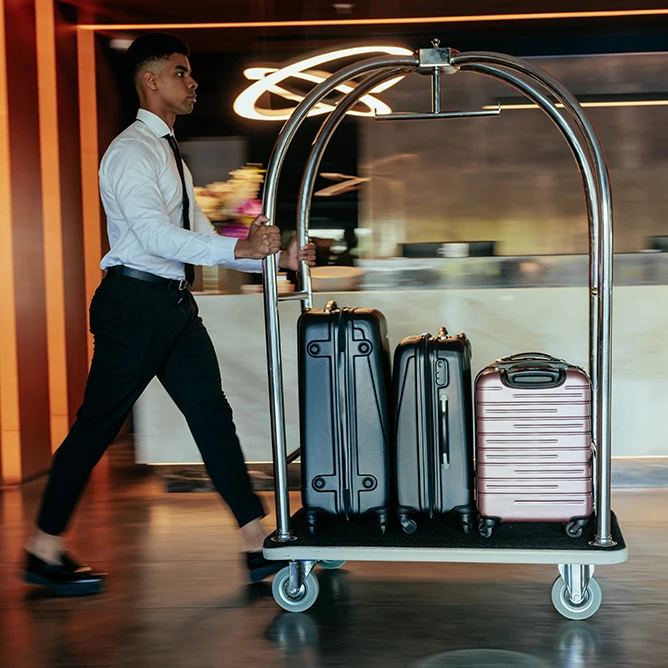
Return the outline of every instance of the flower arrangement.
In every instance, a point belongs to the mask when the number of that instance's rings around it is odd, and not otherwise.
[[[259,191],[264,179],[265,170],[256,164],[248,164],[231,172],[229,180],[222,182],[215,182],[202,187],[194,187],[195,199],[204,213],[209,218],[220,235],[239,238],[246,238],[248,234],[248,229],[253,219],[261,213],[261,202],[258,198]]]

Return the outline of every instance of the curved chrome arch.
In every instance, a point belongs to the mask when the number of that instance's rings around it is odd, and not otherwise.
[[[363,96],[380,84],[399,75],[411,71],[404,68],[395,68],[370,75],[356,87],[354,96],[348,95],[337,104],[336,108],[327,116],[315,138],[305,167],[298,198],[297,213],[297,233],[300,246],[307,244],[310,218],[310,208],[313,195],[315,180],[322,158],[331,138],[349,110],[356,104],[357,98]],[[312,308],[312,293],[309,267],[305,264],[301,263],[299,275],[300,279],[299,288],[307,293],[302,303],[302,308]]]
[[[276,256],[270,256],[263,261],[263,278],[266,340],[269,384],[272,443],[276,489],[277,541],[283,542],[291,540],[287,468],[287,454],[285,432],[285,418],[280,327],[278,311],[277,270]],[[281,130],[270,159],[266,174],[263,201],[263,214],[272,221],[276,208],[277,184],[289,145],[311,108],[340,84],[365,74],[388,68],[403,67],[417,69],[419,62],[418,57],[381,56],[360,61],[338,71],[313,89],[301,102]],[[354,89],[349,95],[355,94]]]
[[[573,95],[548,73],[531,64],[511,56],[488,52],[471,52],[453,55],[451,63],[455,68],[481,73],[505,82],[526,95],[548,114],[567,141],[573,153],[584,183],[590,229],[590,351],[594,429],[594,438],[597,448],[597,513],[596,546],[611,546],[610,481],[611,468],[610,403],[612,276],[612,203],[608,170],[600,140],[589,119]],[[277,183],[289,144],[311,107],[342,82],[372,72],[368,78],[340,102],[323,124],[312,149],[302,182],[297,232],[302,243],[306,241],[309,208],[315,172],[329,140],[348,108],[352,107],[372,79],[375,86],[388,69],[418,70],[419,57],[410,58],[388,56],[361,61],[339,71],[312,90],[297,108],[280,132],[267,172],[263,211],[270,219],[275,211]],[[264,261],[264,298],[274,465],[276,482],[277,542],[291,540],[287,476],[287,465],[276,272],[276,258],[272,256]],[[298,296],[309,306],[311,299],[309,268],[302,266],[300,273],[305,290]],[[564,106],[566,117],[532,82],[552,93]],[[574,131],[566,118],[574,122],[581,138]],[[518,73],[533,82],[525,81]]]

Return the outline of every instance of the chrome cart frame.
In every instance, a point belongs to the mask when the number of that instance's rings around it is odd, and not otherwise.
[[[285,156],[291,142],[307,115],[322,99],[344,83],[357,80],[357,85],[340,101],[321,126],[307,162],[300,191],[297,218],[297,233],[300,245],[307,244],[310,208],[316,175],[326,146],[345,115],[362,97],[387,80],[415,72],[431,74],[432,89],[432,111],[421,113],[393,113],[375,118],[382,121],[473,117],[499,114],[500,110],[442,112],[440,103],[441,75],[461,71],[476,72],[503,82],[525,95],[550,117],[570,147],[583,179],[589,224],[590,279],[589,324],[590,377],[592,384],[592,447],[596,527],[594,539],[576,549],[496,549],[443,546],[408,547],[341,544],[334,546],[301,541],[292,536],[288,484],[288,463],[298,457],[298,450],[288,455],[286,444],[282,365],[278,305],[281,300],[301,300],[302,310],[312,308],[310,269],[304,262],[300,266],[298,291],[278,297],[276,256],[264,259],[264,298],[277,523],[277,531],[265,542],[264,553],[267,558],[291,560],[291,564],[274,579],[274,597],[285,610],[303,611],[317,599],[317,581],[311,571],[316,563],[335,568],[346,560],[464,562],[558,564],[560,575],[553,585],[552,600],[559,613],[572,619],[584,619],[595,613],[601,602],[600,588],[592,576],[596,565],[622,563],[629,554],[611,511],[611,320],[612,298],[612,202],[609,176],[603,149],[592,123],[574,96],[549,74],[531,63],[510,56],[491,52],[459,53],[434,41],[432,48],[421,49],[411,56],[381,56],[357,62],[338,71],[314,88],[300,103],[280,132],[267,171],[262,213],[272,220],[275,214],[277,186]]]

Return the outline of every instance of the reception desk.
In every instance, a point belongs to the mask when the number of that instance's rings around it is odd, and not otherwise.
[[[377,307],[387,317],[392,349],[405,336],[423,332],[435,333],[444,325],[450,333],[465,332],[472,343],[474,374],[496,358],[521,351],[543,351],[588,369],[588,289],[581,287],[477,287],[415,290],[371,289],[348,293],[314,295],[314,306],[321,308],[331,298],[343,306]],[[665,350],[668,330],[668,285],[637,284],[616,286],[614,293],[613,320],[613,457],[668,456],[668,423],[664,416],[668,405],[668,355]],[[247,462],[267,462],[272,460],[270,434],[264,327],[263,301],[261,295],[197,295],[201,314],[217,350],[225,391],[231,403]],[[202,462],[184,419],[157,380],[152,381],[134,410],[138,462],[154,464],[193,464]],[[296,326],[300,304],[288,301],[281,306],[287,440],[289,451],[298,447],[297,372]]]

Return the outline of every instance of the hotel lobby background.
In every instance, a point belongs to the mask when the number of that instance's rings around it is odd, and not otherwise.
[[[348,45],[391,43],[419,49],[434,37],[461,50],[497,50],[523,57],[546,57],[576,82],[591,80],[592,63],[625,62],[624,53],[647,65],[632,71],[617,67],[613,85],[655,95],[668,90],[660,78],[668,31],[668,11],[659,0],[583,0],[570,15],[571,3],[543,0],[527,3],[484,0],[446,9],[441,1],[353,0],[350,11],[338,3],[270,0],[227,2],[152,0],[0,0],[0,467],[0,665],[29,666],[375,666],[496,665],[535,666],[662,666],[668,653],[664,627],[667,612],[665,488],[613,490],[613,503],[632,553],[629,564],[599,569],[605,600],[595,619],[583,624],[566,623],[550,608],[549,588],[556,571],[551,567],[384,564],[351,564],[342,571],[321,575],[323,595],[309,614],[281,615],[266,586],[246,587],[238,554],[241,545],[229,515],[214,494],[170,494],[150,468],[137,465],[130,424],[96,470],[72,530],[73,549],[94,565],[111,571],[110,592],[94,599],[62,600],[28,590],[17,579],[24,545],[52,454],[70,427],[82,397],[91,351],[87,320],[89,300],[100,279],[99,259],[108,246],[97,188],[97,165],[110,140],[133,118],[117,44],[158,26],[188,40],[202,93],[195,115],[178,122],[179,139],[241,137],[248,161],[266,164],[280,125],[238,118],[231,109],[233,99],[247,83],[241,72],[248,64],[283,64],[302,55]],[[618,251],[640,251],[647,235],[666,234],[662,180],[668,137],[658,130],[653,142],[649,128],[661,128],[668,106],[627,113],[624,118],[650,121],[630,144],[623,125],[610,121],[619,110],[596,111],[605,131],[604,148],[614,160],[613,192],[622,214],[617,219]],[[322,168],[348,174],[402,145],[406,137],[369,132],[353,119],[346,121]],[[576,170],[562,149],[555,161],[572,176],[541,182],[549,160],[534,174],[557,211],[563,204],[568,230],[559,239],[559,214],[550,221],[555,247],[581,253],[584,237],[570,225],[584,220],[584,202],[571,195],[560,200],[560,188],[579,187]],[[371,198],[363,190],[314,206],[315,227],[369,225],[385,203],[382,188]],[[300,159],[310,138],[298,145],[279,205],[282,227],[289,228]],[[494,190],[495,202],[507,203],[505,184],[537,165],[507,150],[504,174]],[[502,139],[486,126],[485,137],[496,153],[524,138],[521,111],[513,111]],[[461,134],[453,143],[463,167],[458,179],[470,179],[479,158],[467,151]],[[470,203],[482,217],[501,206],[469,201],[470,194],[448,199],[462,220]],[[586,67],[568,70],[564,56],[594,57]],[[402,104],[414,89],[396,89],[387,98]],[[429,223],[410,227],[412,241],[430,232]],[[432,216],[439,204],[424,197],[424,217]],[[437,151],[424,133],[417,138],[427,152]],[[550,252],[538,244],[520,252]],[[371,139],[383,145],[374,153],[368,149]],[[499,226],[497,240],[507,243]]]

